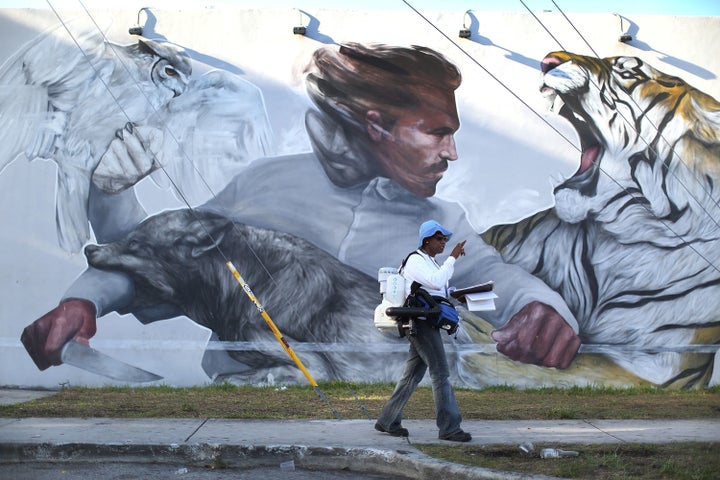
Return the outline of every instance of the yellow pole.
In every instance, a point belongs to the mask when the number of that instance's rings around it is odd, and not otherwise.
[[[274,335],[290,358],[294,361],[321,399],[328,404],[337,418],[339,418],[339,414],[329,403],[325,395],[321,392],[317,383],[290,346],[269,315],[231,261],[225,263],[246,294],[254,304],[267,324],[270,328]]]
[[[250,288],[231,261],[227,261],[227,265],[230,270],[249,298],[253,302],[263,318],[270,328],[276,338],[290,357],[297,365],[313,387],[319,386],[290,346],[272,320]]]

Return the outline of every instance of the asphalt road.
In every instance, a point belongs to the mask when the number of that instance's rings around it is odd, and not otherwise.
[[[245,469],[215,469],[183,466],[179,464],[133,463],[113,462],[115,463],[77,462],[71,463],[34,462],[30,463],[0,464],[0,478],[16,480],[84,480],[91,479],[118,480],[214,480],[218,479],[227,480],[231,479],[252,480],[407,480],[407,477],[373,475],[359,472],[335,471],[316,471],[296,469],[288,470],[280,466]]]

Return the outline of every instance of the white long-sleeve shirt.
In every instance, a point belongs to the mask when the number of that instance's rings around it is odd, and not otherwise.
[[[413,282],[418,282],[422,287],[426,291],[432,296],[439,296],[447,298],[450,279],[452,278],[456,259],[452,256],[448,256],[442,265],[438,264],[434,257],[429,256],[426,252],[418,249],[417,254],[413,254],[409,256],[401,273],[406,280],[405,285],[406,295],[409,295]]]

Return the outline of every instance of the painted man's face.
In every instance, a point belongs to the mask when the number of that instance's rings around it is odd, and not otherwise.
[[[420,197],[432,197],[436,191],[436,186],[448,168],[448,161],[457,160],[457,155],[454,134],[459,129],[459,119],[457,113],[454,93],[445,91],[424,91],[419,95],[423,102],[418,109],[409,109],[403,112],[389,131],[376,144],[376,152],[382,170],[385,175],[413,194]]]

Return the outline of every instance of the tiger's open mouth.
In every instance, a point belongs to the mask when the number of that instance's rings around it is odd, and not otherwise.
[[[560,103],[561,107],[557,111],[559,115],[568,120],[575,129],[580,140],[581,148],[580,165],[577,171],[571,177],[555,188],[555,192],[564,188],[575,189],[585,196],[595,196],[597,189],[600,169],[599,162],[604,150],[603,143],[595,132],[594,124],[592,120],[582,108],[579,96],[583,93],[575,88],[567,88],[567,82],[563,83],[563,87],[559,86],[552,86],[553,81],[552,76],[548,77],[548,73],[563,63],[555,56],[548,56],[542,61],[543,82],[540,92],[554,104]]]

